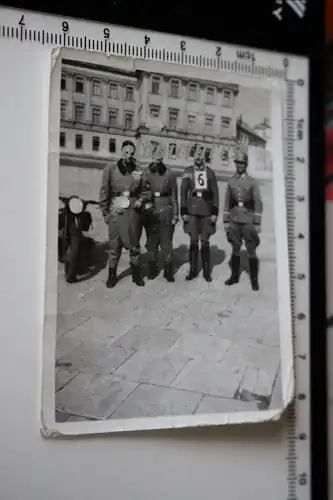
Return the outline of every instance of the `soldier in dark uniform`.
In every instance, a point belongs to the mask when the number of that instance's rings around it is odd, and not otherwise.
[[[173,274],[173,247],[172,243],[174,231],[174,228],[178,221],[178,192],[176,176],[163,162],[164,152],[163,146],[157,146],[153,154],[153,161],[148,167],[145,176],[152,191],[153,199],[153,212],[149,222],[145,224],[147,239],[147,247],[149,258],[149,270],[148,279],[154,279],[158,274],[158,269],[157,262],[159,245],[164,255],[164,276],[168,282],[175,282]]]
[[[258,275],[258,260],[256,254],[256,249],[260,242],[259,237],[263,207],[258,184],[256,180],[247,174],[248,157],[245,152],[237,151],[235,161],[237,173],[228,182],[225,198],[223,221],[225,225],[226,235],[228,240],[232,247],[231,266],[231,277],[224,283],[228,286],[238,283],[240,275],[240,252],[243,240],[249,255],[249,265],[251,285],[253,290],[259,290]]]
[[[205,164],[205,153],[203,148],[197,148],[194,157],[194,165],[186,168],[181,180],[181,214],[184,224],[184,230],[190,237],[190,270],[185,280],[193,280],[198,274],[198,266],[199,240],[201,240],[201,255],[204,280],[211,282],[210,246],[209,241],[211,236],[216,232],[216,225],[219,209],[219,194],[217,180],[214,172],[210,167]]]
[[[135,148],[133,142],[126,140],[122,145],[122,157],[115,165],[109,164],[104,169],[100,193],[100,207],[105,221],[108,225],[109,231],[109,271],[107,283],[108,288],[115,287],[117,280],[117,267],[123,247],[129,250],[133,282],[140,286],[145,284],[141,276],[140,261],[141,208],[143,204],[151,199],[151,191],[147,182],[143,177],[143,172],[134,160]]]

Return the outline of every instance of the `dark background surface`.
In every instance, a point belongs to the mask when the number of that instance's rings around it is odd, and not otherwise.
[[[307,0],[307,12],[303,20],[299,19],[288,5],[283,6],[283,20],[279,22],[272,12],[278,6],[276,0],[241,0],[221,1],[211,0],[198,3],[188,0],[169,0],[165,3],[154,0],[126,0],[83,2],[59,0],[43,6],[37,1],[21,1],[7,2],[3,0],[2,5],[60,15],[66,20],[71,17],[103,22],[105,24],[115,24],[215,41],[310,56],[310,139],[310,205],[309,218],[310,222],[311,292],[311,310],[310,314],[311,326],[311,405],[312,411],[311,434],[308,438],[312,443],[312,471],[297,471],[297,475],[306,472],[311,475],[312,498],[324,500],[328,498],[327,487],[327,437],[326,324],[325,289],[325,252],[324,131],[324,49],[325,40],[324,0]],[[304,272],[298,268],[295,272]]]
[[[196,2],[192,0],[168,0],[164,2],[153,0],[124,0],[85,2],[60,0],[46,4],[36,1],[19,0],[17,1],[1,1],[2,5],[60,15],[64,17],[72,17],[88,19],[105,23],[130,26],[147,30],[154,30],[216,41],[269,49],[298,54],[314,53],[322,48],[325,34],[323,13],[325,4],[324,0],[307,0],[307,11],[305,17],[301,21],[288,5],[283,5],[283,20],[279,21],[272,13],[278,7],[277,0],[238,0],[221,1],[211,0],[200,2]]]

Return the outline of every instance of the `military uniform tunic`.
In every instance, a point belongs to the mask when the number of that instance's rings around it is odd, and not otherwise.
[[[115,165],[108,164],[104,169],[102,183],[100,191],[100,207],[104,217],[108,217],[109,239],[109,267],[116,267],[120,257],[122,248],[123,247],[129,250],[131,263],[135,265],[139,265],[140,250],[141,216],[140,209],[134,207],[134,203],[138,200],[144,203],[151,199],[151,192],[146,180],[143,179],[143,172],[138,166],[134,164],[130,167],[125,166],[121,160]]]
[[[156,262],[157,258],[159,244],[164,255],[165,262],[171,261],[172,257],[172,244],[174,229],[172,222],[174,218],[178,218],[179,207],[178,206],[178,190],[176,177],[173,172],[162,163],[155,170],[152,164],[148,167],[144,177],[152,192],[153,208],[152,216],[149,221],[145,226],[147,234],[147,247],[151,261]]]
[[[261,243],[257,232],[255,226],[260,226],[263,208],[259,187],[257,181],[253,178],[246,174],[240,176],[236,175],[229,179],[226,191],[224,209],[223,222],[229,225],[227,232],[227,238],[233,248],[233,253],[239,253],[243,240],[250,256],[254,256],[256,248]]]
[[[197,243],[200,237],[202,242],[208,243],[210,236],[216,232],[216,224],[212,222],[211,217],[213,215],[218,216],[219,208],[219,195],[218,186],[215,173],[210,167],[206,166],[199,168],[192,166],[186,168],[182,177],[181,188],[181,216],[188,215],[189,221],[184,223],[184,229],[186,233],[190,235],[191,243]]]

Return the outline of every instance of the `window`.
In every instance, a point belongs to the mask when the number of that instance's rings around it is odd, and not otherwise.
[[[117,84],[110,83],[109,88],[109,98],[116,99],[118,98],[118,88]]]
[[[74,87],[74,91],[78,93],[83,93],[84,91],[84,78],[82,77],[76,76],[75,78]]]
[[[211,87],[207,87],[206,92],[206,102],[209,104],[213,104],[214,102],[214,88]]]
[[[92,110],[92,121],[93,125],[99,125],[101,120],[101,108],[99,107],[93,107]]]
[[[190,83],[188,86],[188,99],[194,101],[198,100],[197,99],[197,84],[193,83]]]
[[[92,91],[93,95],[100,96],[101,94],[101,85],[99,81],[97,80],[93,80],[92,83]]]
[[[125,89],[125,100],[128,101],[133,101],[134,99],[134,88],[131,86],[126,86]]]
[[[66,136],[64,132],[60,132],[60,147],[65,147],[66,145]]]
[[[205,153],[205,161],[206,163],[210,163],[211,161],[212,149],[210,148],[206,148]]]
[[[222,151],[221,157],[223,165],[224,164],[225,164],[229,162],[229,152],[227,148],[224,148]]]
[[[176,157],[176,144],[174,143],[170,143],[172,144],[169,144],[168,156],[174,158]]]
[[[80,134],[76,134],[75,139],[75,145],[76,149],[82,149],[83,147],[83,136]]]
[[[108,119],[109,127],[116,127],[118,122],[118,110],[114,109],[110,109],[109,112]]]
[[[228,90],[223,90],[223,106],[228,107],[230,107],[232,103],[232,92]]]
[[[210,115],[206,115],[205,118],[205,133],[208,134],[212,134],[213,132],[214,116]]]
[[[100,145],[100,138],[97,136],[93,136],[92,139],[92,150],[95,151],[99,151]]]
[[[74,104],[74,120],[77,122],[83,122],[84,120],[84,115],[85,109],[84,104],[79,103],[75,103],[77,104]]]
[[[171,109],[170,111],[169,109],[169,128],[171,129],[175,129],[177,128],[178,120],[178,110]]]
[[[228,130],[230,126],[231,120],[230,118],[222,117],[221,120],[221,131],[222,135],[226,133]]]
[[[66,90],[67,88],[67,82],[66,75],[62,74],[61,77],[61,90]]]
[[[153,76],[152,79],[151,93],[154,94],[159,94],[160,86],[160,78],[158,77]]]
[[[111,153],[115,153],[116,151],[116,140],[112,138],[110,139],[109,140],[109,152]]]
[[[196,116],[194,115],[188,115],[188,129],[189,131],[193,131],[195,127],[196,120]]]
[[[61,120],[65,120],[66,118],[67,102],[68,101],[61,101],[60,112],[61,110]]]
[[[158,118],[160,114],[160,108],[157,106],[150,106],[150,116],[156,118]]]
[[[174,98],[178,98],[179,96],[179,81],[177,80],[171,80],[170,91],[170,96]]]
[[[197,149],[198,145],[196,142],[191,148],[190,151],[190,157],[193,158]]]
[[[129,130],[133,129],[133,114],[131,113],[125,113],[125,129]]]

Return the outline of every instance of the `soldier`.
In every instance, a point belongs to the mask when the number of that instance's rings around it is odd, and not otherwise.
[[[172,243],[175,225],[178,223],[178,192],[176,176],[163,162],[164,150],[163,146],[157,146],[153,154],[153,161],[148,167],[145,176],[152,191],[153,195],[153,213],[151,218],[147,220],[145,226],[147,237],[147,247],[149,258],[149,270],[148,279],[154,279],[158,274],[158,267],[157,262],[159,245],[164,255],[164,276],[168,282],[175,282],[172,268],[173,248]]]
[[[184,230],[190,237],[190,270],[185,280],[193,280],[198,274],[198,256],[199,250],[198,243],[201,238],[201,255],[204,279],[208,282],[212,281],[211,275],[210,252],[209,239],[216,231],[216,225],[219,209],[219,194],[217,180],[214,172],[210,167],[205,165],[205,153],[203,147],[196,149],[194,156],[194,165],[186,168],[182,177],[181,188],[181,214],[184,224]]]
[[[100,193],[100,207],[105,221],[109,229],[109,271],[107,283],[107,288],[113,288],[117,281],[117,267],[123,247],[129,250],[133,282],[140,287],[145,285],[141,275],[140,258],[141,206],[152,198],[148,183],[143,178],[143,173],[135,161],[134,156],[136,148],[132,141],[127,140],[122,143],[122,158],[114,165],[108,164],[104,169]]]
[[[240,275],[240,252],[243,240],[249,255],[249,265],[251,286],[254,291],[259,290],[258,275],[258,260],[256,254],[256,249],[260,242],[259,236],[261,225],[261,221],[263,206],[257,181],[247,174],[248,157],[246,153],[238,151],[235,159],[236,169],[237,173],[228,182],[225,198],[223,221],[225,225],[225,229],[227,238],[232,247],[231,266],[231,277],[224,283],[228,286],[238,283]]]

